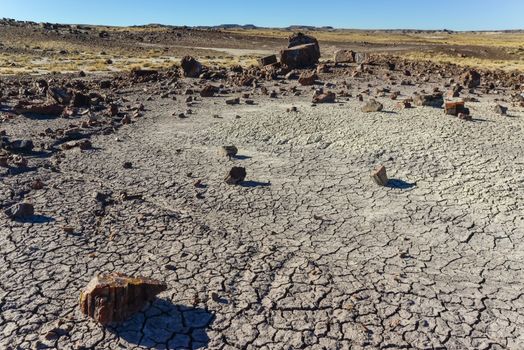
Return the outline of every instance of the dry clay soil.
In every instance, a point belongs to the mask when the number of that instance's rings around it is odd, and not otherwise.
[[[57,174],[43,169],[1,179],[0,186],[4,194],[38,176],[46,183],[45,189],[29,193],[38,218],[23,222],[0,218],[0,349],[56,348],[61,349],[185,348],[240,349],[357,349],[361,348],[524,349],[524,110],[512,108],[507,118],[493,113],[493,101],[468,104],[475,118],[471,123],[444,115],[441,109],[422,107],[397,111],[393,102],[383,98],[385,112],[365,114],[359,111],[362,104],[354,99],[335,104],[311,106],[309,92],[304,97],[258,98],[255,105],[226,106],[224,96],[197,101],[193,113],[183,120],[175,116],[186,108],[180,101],[156,98],[145,103],[144,117],[113,134],[92,137],[93,151],[68,150]],[[79,292],[97,272],[115,271],[165,280],[169,287],[152,305],[123,324],[104,328],[85,318],[78,310]],[[48,121],[27,121],[22,117],[2,126],[11,134],[46,129]],[[229,186],[222,180],[233,165],[247,167],[247,180],[239,186]],[[386,165],[392,186],[379,188],[370,178],[370,171],[379,164]],[[94,192],[112,192],[113,203],[106,207],[104,216],[96,218]],[[231,160],[218,155],[218,147],[232,144],[239,148],[239,156]],[[143,92],[139,89],[127,91],[128,97],[143,100]],[[46,337],[46,330],[56,326],[59,337]],[[132,161],[132,169],[123,169],[123,161]],[[64,224],[74,228],[74,233],[63,231]],[[128,193],[128,201],[118,196],[121,191]],[[293,104],[299,112],[285,112]],[[202,186],[193,185],[200,178]]]

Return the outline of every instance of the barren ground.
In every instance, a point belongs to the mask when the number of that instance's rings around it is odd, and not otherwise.
[[[229,87],[217,96],[185,103],[184,89],[199,87],[199,79],[179,78],[174,84],[167,81],[139,83],[108,92],[123,110],[140,102],[145,106],[141,116],[110,134],[95,133],[90,137],[94,149],[38,153],[29,156],[29,170],[18,172],[0,167],[0,198],[4,206],[22,198],[35,204],[35,218],[15,221],[0,216],[0,349],[131,349],[138,348],[175,349],[195,348],[228,349],[523,349],[524,333],[524,107],[509,104],[510,88],[465,92],[461,97],[475,97],[479,102],[467,102],[474,119],[470,123],[444,114],[442,109],[427,107],[400,109],[388,97],[374,97],[385,105],[384,112],[361,113],[363,103],[352,97],[339,97],[336,104],[310,104],[314,87],[301,87],[294,81],[268,81],[261,84],[280,93],[274,100],[252,87]],[[169,287],[151,306],[122,325],[102,328],[78,312],[78,293],[96,273],[115,271],[165,280]],[[64,118],[34,118],[19,116],[4,119],[0,126],[12,138],[31,138],[36,144],[53,142],[40,133],[79,124],[87,115]],[[355,95],[369,88],[365,101],[387,84],[376,69],[374,75],[355,77],[345,74],[320,76]],[[414,77],[415,85],[393,88],[401,93],[399,99],[410,97],[417,91],[431,91],[451,77],[445,74],[427,81]],[[222,180],[233,164],[247,168],[247,180],[239,186],[229,186]],[[392,180],[390,187],[378,187],[368,175],[379,164],[385,164]],[[218,155],[218,147],[231,144],[239,147],[239,156],[230,160]],[[224,100],[250,92],[256,104],[226,105]],[[93,214],[100,209],[93,193],[107,193],[114,201],[105,207],[103,215]],[[44,334],[59,321],[66,333],[47,340]],[[494,113],[494,105],[502,102],[510,107],[507,117]],[[36,177],[45,183],[44,189],[36,191],[29,186]],[[16,97],[6,100],[1,113],[7,116]],[[293,96],[287,89],[297,85],[301,96]],[[194,112],[182,119],[175,116],[189,108]],[[125,161],[133,162],[131,170],[122,168]],[[208,297],[213,291],[219,295],[218,301]],[[295,105],[298,112],[285,111]]]

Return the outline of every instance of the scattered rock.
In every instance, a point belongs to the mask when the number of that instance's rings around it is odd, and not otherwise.
[[[475,70],[469,70],[462,74],[461,79],[463,85],[469,88],[475,88],[481,85],[481,75]]]
[[[226,104],[229,105],[236,105],[240,103],[240,98],[232,98],[234,99],[230,99],[226,100]]]
[[[34,190],[40,190],[44,188],[45,184],[39,179],[35,179],[31,184],[31,188]]]
[[[65,107],[57,103],[38,103],[34,104],[22,101],[13,108],[14,111],[19,114],[32,114],[43,115],[56,116],[60,116],[64,110]]]
[[[29,217],[34,215],[34,208],[32,204],[27,202],[23,202],[15,204],[4,211],[4,212],[9,218],[14,219]]]
[[[460,113],[469,115],[469,109],[465,108],[465,104],[464,101],[453,101],[451,102],[446,102],[444,107],[445,109],[445,113],[448,115],[458,116]]]
[[[222,146],[219,150],[219,155],[230,158],[236,156],[238,152],[238,150],[236,146],[232,145],[230,146]]]
[[[195,78],[199,77],[202,72],[202,66],[200,62],[199,62],[194,58],[190,56],[185,56],[181,61],[181,66],[184,72],[184,76],[186,77]]]
[[[313,103],[334,103],[336,99],[336,94],[332,92],[326,92],[328,93],[324,93],[316,94],[313,98]]]
[[[416,95],[413,99],[414,104],[417,106],[428,106],[436,108],[441,108],[444,103],[444,101],[442,93],[434,93],[436,94],[428,95]]]
[[[206,85],[200,92],[200,96],[203,97],[213,97],[214,95],[214,94],[218,92],[218,88],[212,85]]]
[[[380,165],[372,172],[371,176],[372,178],[375,182],[376,183],[381,186],[387,186],[389,180],[388,179],[386,170],[385,166],[381,165]]]
[[[76,140],[67,142],[61,145],[62,150],[69,150],[77,147],[82,150],[87,150],[92,148],[92,145],[90,140],[86,139],[82,139],[80,140]]]
[[[277,63],[277,56],[275,55],[271,55],[260,58],[258,61],[261,67],[272,65],[276,63]]]
[[[82,313],[92,318],[97,322],[104,325],[123,322],[134,314],[142,309],[160,293],[167,289],[167,285],[157,280],[141,277],[131,277],[118,273],[108,273],[95,276],[81,293],[80,298],[80,309]]]
[[[350,50],[339,50],[335,52],[334,59],[335,63],[355,63],[355,52]]]
[[[365,113],[378,112],[383,110],[383,105],[377,101],[373,99],[372,99],[364,105],[361,109],[361,111]]]
[[[508,107],[507,107],[497,104],[494,109],[495,113],[505,116],[507,115]]]
[[[50,87],[47,91],[48,96],[55,100],[58,103],[64,105],[68,105],[71,100],[71,96],[66,90],[55,87]]]
[[[315,84],[315,82],[318,78],[317,74],[314,72],[303,72],[300,76],[298,80],[299,83],[304,86],[310,86]]]
[[[225,183],[232,185],[237,185],[241,183],[245,178],[247,174],[245,168],[241,167],[233,167],[229,172],[225,179]]]

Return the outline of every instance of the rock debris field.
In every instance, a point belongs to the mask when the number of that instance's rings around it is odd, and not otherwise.
[[[2,150],[0,173],[0,193],[3,212],[0,221],[0,349],[524,349],[524,99],[521,76],[492,72],[465,72],[463,68],[367,58],[365,63],[324,63],[315,68],[315,76],[303,84],[295,80],[304,72],[281,68],[278,62],[257,69],[211,69],[194,62],[187,68],[160,72],[138,70],[104,77],[76,75],[6,78],[0,83]],[[158,296],[120,323],[101,324],[81,311],[78,298],[88,283],[100,273],[117,273],[162,281]],[[388,177],[382,187],[372,179],[372,171],[384,165]],[[467,106],[436,107],[434,101],[460,98]],[[245,169],[243,176],[225,181],[232,167]]]

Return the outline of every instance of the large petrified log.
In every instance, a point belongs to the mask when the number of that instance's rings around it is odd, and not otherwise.
[[[318,50],[318,45],[314,44],[307,44],[280,50],[280,59],[281,63],[291,69],[302,68],[308,68],[313,66],[318,62],[320,57],[320,53]]]
[[[158,294],[167,289],[167,285],[160,281],[142,277],[132,277],[117,273],[108,273],[95,276],[81,293],[80,298],[80,308],[82,313],[89,316],[102,325],[123,322],[141,309]]]

